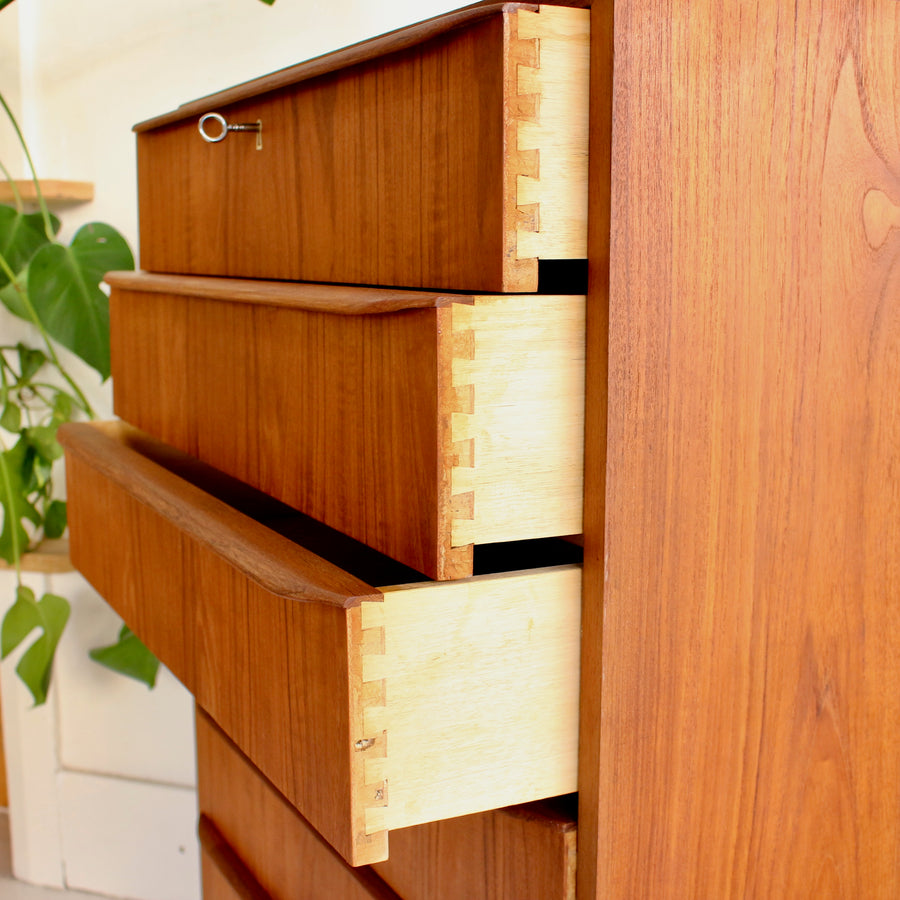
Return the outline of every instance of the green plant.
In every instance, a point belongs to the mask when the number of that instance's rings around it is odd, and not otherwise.
[[[110,225],[95,222],[81,227],[68,245],[57,240],[61,222],[47,209],[24,137],[5,99],[0,95],[0,103],[23,149],[37,192],[39,211],[28,213],[9,171],[0,162],[0,172],[12,187],[15,205],[0,205],[0,301],[14,315],[29,323],[39,347],[31,347],[21,342],[0,345],[0,504],[3,520],[0,536],[0,557],[17,569],[16,597],[0,628],[0,653],[4,659],[37,629],[39,635],[21,657],[15,669],[39,705],[46,700],[56,648],[69,616],[70,606],[66,599],[49,592],[39,599],[22,582],[20,558],[46,538],[61,537],[66,528],[66,505],[55,493],[54,464],[63,454],[56,438],[58,426],[77,417],[94,418],[94,412],[84,392],[62,363],[54,343],[65,346],[97,371],[104,382],[109,376],[109,301],[99,285],[108,270],[134,268],[133,256],[124,238]],[[111,646],[91,651],[92,658],[110,668],[154,686],[158,662],[126,627]]]

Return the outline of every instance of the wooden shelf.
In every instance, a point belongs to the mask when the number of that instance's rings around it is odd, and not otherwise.
[[[47,204],[57,207],[64,207],[76,205],[92,201],[94,197],[94,184],[90,182],[53,179],[49,180],[40,180],[41,191]],[[34,182],[28,178],[14,182],[24,202],[28,204],[37,204],[37,194]],[[0,202],[11,203],[16,200],[10,183],[6,181],[0,181]]]
[[[39,550],[24,554],[21,561],[21,568],[23,572],[54,574],[69,572],[73,571],[73,566],[69,558],[68,551],[69,547],[67,539],[48,539],[42,542]],[[0,560],[0,571],[15,569],[4,561]]]

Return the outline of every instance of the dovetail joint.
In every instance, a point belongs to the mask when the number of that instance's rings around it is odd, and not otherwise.
[[[536,201],[540,176],[540,154],[529,133],[540,125],[541,96],[535,90],[540,63],[541,47],[539,37],[519,38],[520,16],[528,15],[528,11],[519,11],[511,24],[510,45],[510,63],[514,85],[511,122],[509,136],[509,176],[514,198],[514,220],[512,224],[515,243],[514,254],[517,259],[534,258],[534,238],[527,245],[519,239],[521,235],[540,233],[540,204]]]
[[[387,799],[388,795],[387,774],[387,728],[385,630],[383,623],[383,603],[364,604],[364,617],[368,614],[373,617],[369,627],[363,627],[361,634],[362,672],[362,728],[364,736],[358,738],[354,743],[355,751],[363,753],[363,787],[362,794],[366,834],[372,834],[385,829]],[[374,624],[380,618],[380,624]]]
[[[473,431],[475,408],[477,400],[472,371],[476,355],[476,335],[474,323],[477,302],[473,305],[454,304],[452,312],[453,352],[452,366],[451,445],[451,489],[450,506],[452,523],[451,531],[456,530],[458,523],[473,521],[475,514],[474,476],[477,450]]]

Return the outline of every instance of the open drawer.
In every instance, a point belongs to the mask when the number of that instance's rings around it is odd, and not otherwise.
[[[577,295],[479,296],[114,272],[106,278],[111,286],[111,335],[116,414],[133,425],[438,581],[472,575],[473,545],[576,534],[582,531],[585,297]]]
[[[526,3],[497,3],[461,10],[313,60],[193,102],[136,126],[142,265],[157,272],[501,292],[537,290],[538,261],[586,258],[588,117],[589,10]],[[260,133],[226,133],[222,142],[205,143],[198,125],[210,113],[229,123],[262,128]],[[211,139],[222,135],[222,125],[206,119],[202,126]]]
[[[353,865],[387,859],[388,830],[572,792],[576,789],[580,607],[580,566],[568,565],[476,576],[459,582],[401,583],[413,573],[297,515],[121,423],[68,425],[59,432],[66,449],[72,560],[76,566],[195,696],[199,704],[287,799]],[[331,562],[291,538],[289,534],[329,555]]]

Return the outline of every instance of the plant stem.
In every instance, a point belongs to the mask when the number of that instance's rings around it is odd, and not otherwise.
[[[13,554],[16,571],[17,583],[21,585],[21,562],[22,548],[20,547],[18,531],[19,523],[14,514],[14,508],[15,496],[13,490],[6,456],[7,450],[6,444],[0,435],[0,485],[7,499],[6,509],[13,521],[9,523]]]
[[[24,203],[15,181],[1,160],[0,162],[0,171],[10,186],[13,194],[17,210],[20,214],[24,212]]]
[[[0,92],[0,103],[13,127],[26,158],[36,190],[36,194],[44,222],[45,230],[48,240],[53,240],[55,236],[48,207],[44,199],[33,161],[15,116]]]
[[[0,268],[17,290],[33,324],[37,327],[44,341],[49,358],[75,394],[78,401],[84,412],[91,418],[97,417],[86,397],[75,382],[62,365],[51,342],[42,322],[32,304],[26,290],[21,287],[16,280],[16,276],[4,256],[0,253]]]

